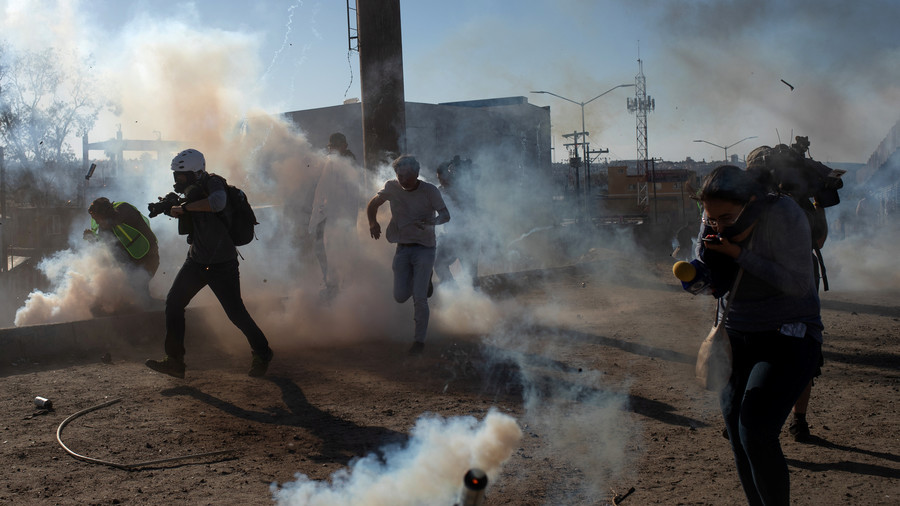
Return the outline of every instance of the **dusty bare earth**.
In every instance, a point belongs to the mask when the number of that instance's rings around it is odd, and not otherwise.
[[[13,356],[0,359],[0,504],[266,504],[272,501],[270,485],[293,481],[296,472],[325,482],[357,458],[408,442],[410,430],[422,414],[484,417],[491,407],[516,418],[524,436],[487,492],[485,505],[610,504],[617,494],[620,505],[691,504],[727,505],[744,503],[714,397],[693,384],[693,356],[709,325],[712,302],[685,294],[673,282],[670,257],[642,261],[613,254],[590,257],[573,266],[483,278],[483,290],[496,301],[512,301],[525,310],[486,335],[461,335],[442,329],[432,331],[424,357],[408,359],[405,340],[391,339],[339,348],[280,349],[265,379],[246,377],[247,358],[216,349],[193,350],[185,381],[156,374],[143,367],[143,359],[159,354],[160,345],[113,350],[111,363],[100,362],[101,349],[35,362]],[[791,472],[794,505],[900,504],[900,312],[898,292],[831,292],[823,293],[823,316],[827,326],[824,373],[815,386],[809,418],[815,438],[805,444],[782,437]],[[79,417],[65,427],[61,439],[77,454],[126,465],[225,449],[230,453],[148,465],[129,470],[79,460],[66,453],[57,441],[57,429],[67,416],[113,399],[122,401]],[[585,421],[588,434],[558,434],[554,424],[541,422],[542,406],[574,420],[584,413],[601,417]],[[54,400],[53,411],[35,410],[32,401],[37,394]],[[522,348],[495,336],[513,334]],[[495,353],[503,346],[516,348],[512,355]]]

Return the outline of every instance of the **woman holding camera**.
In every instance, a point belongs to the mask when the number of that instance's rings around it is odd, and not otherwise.
[[[714,293],[718,298],[731,289],[739,269],[744,271],[735,292],[725,324],[733,352],[733,369],[729,382],[720,393],[720,402],[742,487],[750,505],[787,505],[790,501],[789,473],[779,440],[781,429],[793,406],[813,375],[821,348],[823,328],[814,274],[809,223],[802,209],[790,197],[765,194],[762,186],[748,173],[735,166],[719,166],[705,179],[698,196],[704,210],[699,258],[709,270]]]

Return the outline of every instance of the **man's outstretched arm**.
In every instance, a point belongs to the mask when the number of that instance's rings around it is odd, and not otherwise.
[[[380,206],[386,202],[384,198],[378,195],[377,195],[371,199],[368,204],[366,210],[369,225],[370,235],[377,240],[381,234],[381,228],[377,220],[377,211]]]

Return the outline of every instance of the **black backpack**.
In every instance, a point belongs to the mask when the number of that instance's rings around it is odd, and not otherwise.
[[[227,185],[228,202],[232,207],[229,228],[229,234],[235,246],[241,246],[250,243],[255,237],[255,227],[258,223],[257,219],[244,191],[232,185]]]
[[[232,185],[227,184],[226,180],[220,176],[211,174],[211,176],[221,178],[226,187],[227,199],[226,209],[218,214],[228,228],[230,237],[235,246],[242,246],[251,242],[255,237],[255,226],[259,224],[251,205],[244,191]]]
[[[845,171],[832,169],[806,156],[809,146],[808,137],[796,136],[796,143],[790,146],[780,144],[774,147],[760,146],[749,153],[747,157],[747,171],[753,173],[758,181],[770,192],[791,196],[806,213],[810,226],[813,249],[817,262],[817,273],[821,276],[824,291],[829,290],[824,262],[819,245],[824,242],[827,235],[828,226],[823,209],[836,205],[841,201],[837,191],[843,187],[841,176]]]

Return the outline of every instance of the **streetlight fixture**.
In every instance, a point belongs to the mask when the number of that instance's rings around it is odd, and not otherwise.
[[[724,149],[725,155],[725,159],[727,164],[728,160],[727,150],[732,147],[743,141],[751,139],[757,138],[757,136],[751,136],[742,139],[727,146],[721,146],[705,140],[695,140],[692,142],[700,142],[709,144],[719,148]]]
[[[540,94],[548,94],[580,106],[581,108],[582,129],[581,133],[582,139],[583,164],[585,165],[585,174],[589,186],[590,176],[589,168],[590,164],[589,155],[584,137],[589,134],[585,130],[585,117],[584,106],[609,93],[618,88],[635,86],[635,84],[621,84],[611,88],[587,101],[581,102],[576,101],[548,91],[532,91],[529,93]],[[580,176],[577,172],[576,166],[576,189],[579,199],[581,198],[580,181]],[[576,146],[576,155],[577,153],[577,146],[578,140],[576,136],[575,140]]]

